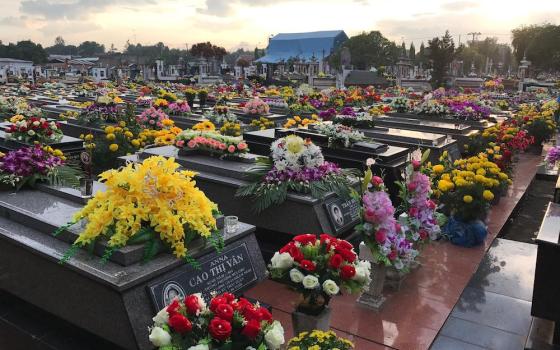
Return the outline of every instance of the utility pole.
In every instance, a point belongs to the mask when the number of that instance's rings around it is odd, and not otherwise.
[[[472,35],[473,37],[472,44],[473,42],[473,45],[476,40],[476,36],[478,36],[482,34],[479,32],[471,32],[466,35]]]

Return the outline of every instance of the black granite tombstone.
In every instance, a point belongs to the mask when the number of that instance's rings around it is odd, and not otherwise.
[[[65,135],[60,141],[48,144],[55,149],[59,149],[68,155],[76,155],[80,153],[84,150],[83,143],[81,139]],[[31,145],[16,140],[10,139],[6,139],[6,133],[0,129],[0,151],[7,152],[21,148],[31,146]]]
[[[407,148],[392,146],[377,142],[371,142],[357,143],[351,148],[333,148],[325,146],[326,138],[311,131],[305,131],[299,130],[298,133],[304,137],[311,136],[322,146],[322,151],[326,160],[333,162],[344,168],[355,168],[361,170],[365,168],[365,163],[368,158],[374,158],[377,163],[373,166],[373,170],[376,175],[384,175],[386,185],[389,189],[391,196],[395,199],[398,192],[398,188],[393,182],[401,180],[401,173],[405,166],[408,154],[410,150]],[[292,129],[268,129],[264,130],[244,133],[244,138],[248,144],[252,152],[261,155],[269,156],[271,143],[276,139],[297,131]]]
[[[392,112],[387,114],[388,116],[392,116],[396,117],[418,119],[421,120],[426,120],[445,123],[454,125],[458,123],[470,126],[474,129],[480,131],[493,126],[497,123],[485,119],[477,120],[466,120],[458,119],[452,116],[448,115],[440,116],[442,115],[430,115],[410,113],[404,113]]]
[[[460,158],[460,152],[457,145],[457,141],[447,137],[447,135],[394,128],[381,127],[377,127],[366,129],[358,129],[366,136],[389,145],[403,147],[411,149],[415,149],[419,148],[423,150],[430,149],[430,156],[429,161],[436,162],[445,150],[455,158]]]
[[[227,283],[221,283],[222,278],[208,279],[193,287],[182,276],[192,276],[199,272],[168,253],[162,252],[149,262],[142,262],[142,246],[129,246],[116,250],[108,263],[102,263],[97,248],[94,256],[84,250],[80,250],[65,264],[58,263],[70,247],[67,241],[75,238],[78,227],[56,238],[51,235],[54,229],[66,223],[75,211],[80,208],[82,199],[74,193],[56,194],[56,188],[46,192],[40,191],[24,190],[15,194],[0,191],[0,263],[2,273],[0,279],[0,289],[5,290],[34,305],[98,336],[127,349],[153,349],[148,339],[148,328],[152,323],[152,317],[165,301],[163,293],[167,287],[167,296],[179,295],[177,287],[172,293],[170,287],[176,280],[184,293],[189,293],[222,288],[239,293],[265,277],[265,265],[254,234],[254,226],[239,222],[236,233],[223,232],[226,247],[220,252],[199,240],[190,245],[189,253],[204,264],[221,261],[226,265]]]
[[[536,240],[538,246],[537,255],[531,312],[533,316],[546,319],[555,322],[555,327],[553,343],[560,346],[560,304],[557,299],[560,295],[560,282],[558,275],[557,267],[560,266],[560,204],[550,202],[548,207]]]

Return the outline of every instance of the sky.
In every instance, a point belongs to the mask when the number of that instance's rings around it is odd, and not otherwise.
[[[56,36],[61,35],[68,44],[77,44],[86,40],[94,40],[104,44],[108,49],[112,44],[121,51],[128,39],[131,43],[153,44],[161,41],[170,47],[183,48],[204,41],[210,41],[228,49],[266,47],[269,36],[283,32],[300,32],[342,29],[350,36],[366,31],[379,30],[388,38],[399,43],[405,41],[407,48],[412,40],[418,48],[421,41],[426,42],[435,36],[443,35],[447,28],[458,43],[473,38],[466,33],[481,32],[478,38],[497,37],[500,42],[510,43],[512,29],[521,25],[539,24],[545,22],[560,24],[560,0],[318,0],[297,1],[293,0],[0,0],[0,40],[5,43],[29,39],[47,46],[52,45]]]

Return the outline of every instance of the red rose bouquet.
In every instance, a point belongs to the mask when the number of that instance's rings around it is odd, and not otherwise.
[[[341,289],[345,289],[351,293],[362,290],[370,283],[370,263],[365,261],[359,261],[352,245],[347,241],[336,238],[324,233],[318,237],[313,234],[296,235],[293,240],[283,247],[272,257],[269,267],[272,279],[284,281],[292,286],[302,295],[303,299],[298,306],[298,311],[307,314],[320,314],[328,304],[331,297],[339,294]]]
[[[244,298],[236,298],[231,292],[212,297],[208,305],[199,293],[198,293],[186,296],[183,300],[175,299],[167,307],[163,309],[153,318],[154,324],[150,331],[149,338],[153,345],[161,349],[188,350],[202,350],[223,349],[233,350],[240,349],[244,350],[249,347],[257,349],[279,349],[284,342],[284,331],[279,321],[274,321],[271,314],[268,310],[257,303],[253,304]]]

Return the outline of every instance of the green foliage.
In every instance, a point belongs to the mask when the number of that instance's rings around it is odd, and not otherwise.
[[[429,41],[429,54],[428,56],[432,62],[432,86],[435,88],[444,86],[444,78],[447,73],[448,66],[453,61],[455,53],[455,48],[453,39],[447,30],[445,34],[442,38],[436,37]]]
[[[517,63],[525,57],[531,62],[532,66],[539,71],[548,70],[560,70],[560,47],[558,44],[560,41],[560,25],[546,23],[541,25],[522,26],[512,30],[512,44]]]
[[[105,48],[103,44],[100,44],[94,41],[83,41],[78,47],[78,53],[83,56],[93,56],[97,54],[101,54],[105,53]]]
[[[37,44],[29,40],[23,40],[25,41],[20,41],[16,44],[10,43],[4,46],[0,40],[0,57],[10,58],[33,61],[34,64],[46,63],[48,56],[46,52],[40,44]]]
[[[378,31],[372,31],[368,33],[364,32],[358,35],[352,37],[345,42],[343,46],[348,48],[350,52],[352,65],[357,69],[366,69],[393,64],[398,57],[400,53],[397,45],[386,38]],[[338,68],[341,64],[340,60],[341,47],[330,57],[331,65]]]
[[[287,181],[276,184],[269,184],[262,182],[264,177],[272,169],[272,163],[270,159],[260,157],[254,167],[247,171],[246,178],[250,183],[240,187],[236,193],[236,197],[251,197],[253,200],[253,209],[257,214],[272,206],[281,204],[285,201],[289,191],[302,194],[309,194],[315,198],[323,198],[329,193],[335,192],[340,198],[349,198],[352,191],[352,184],[350,178],[357,176],[357,171],[353,169],[343,169],[341,175],[330,175],[319,181],[313,181],[306,183],[291,181]]]

